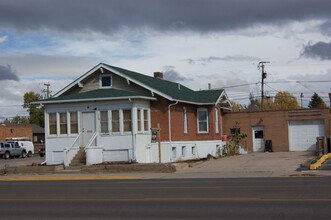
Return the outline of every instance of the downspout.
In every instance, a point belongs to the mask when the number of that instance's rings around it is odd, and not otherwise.
[[[170,162],[171,160],[171,154],[172,150],[171,145],[172,147],[171,132],[171,107],[178,104],[178,101],[176,101],[176,102],[169,105],[168,108],[168,127],[169,137],[170,153]]]
[[[136,161],[136,139],[137,137],[136,132],[136,128],[137,127],[133,126],[133,121],[136,120],[136,116],[135,119],[133,116],[132,118],[132,122],[131,120],[132,126],[132,138],[133,144],[132,159],[134,161]],[[131,115],[132,117],[135,113],[133,111],[134,107],[133,109],[133,102],[131,98],[128,99],[131,104]]]

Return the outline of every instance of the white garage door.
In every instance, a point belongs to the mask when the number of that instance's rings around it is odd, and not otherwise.
[[[324,124],[323,120],[307,120],[305,121],[289,121],[289,150],[292,151],[312,151],[316,150],[316,137],[323,136],[324,136]]]

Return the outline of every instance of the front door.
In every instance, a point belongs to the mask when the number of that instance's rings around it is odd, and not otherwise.
[[[253,152],[261,152],[265,150],[264,137],[264,127],[253,127],[252,130],[253,149]]]
[[[82,129],[81,127],[82,135],[82,139],[83,144],[81,144],[85,147],[88,143],[96,130],[96,123],[95,112],[83,112],[82,115]]]

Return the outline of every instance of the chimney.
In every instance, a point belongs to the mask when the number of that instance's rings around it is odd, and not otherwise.
[[[163,78],[163,73],[161,72],[154,72],[154,78],[164,79]]]
[[[211,90],[211,83],[208,83],[208,90]]]

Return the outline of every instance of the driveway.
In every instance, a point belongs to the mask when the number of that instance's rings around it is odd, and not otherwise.
[[[272,153],[252,153],[241,155],[226,157],[193,164],[193,167],[181,169],[175,173],[176,177],[193,177],[197,176],[204,177],[260,177],[284,176],[298,173],[296,170],[301,166],[299,165],[315,157],[312,152],[274,152]]]
[[[45,157],[41,157],[37,154],[36,154],[31,157],[21,158],[15,158],[6,160],[0,157],[0,169],[4,168],[6,166],[14,166],[12,167],[27,165],[31,165],[34,163],[40,164],[41,163],[45,160]]]

